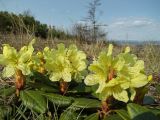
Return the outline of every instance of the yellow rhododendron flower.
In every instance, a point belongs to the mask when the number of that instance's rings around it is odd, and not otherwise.
[[[73,76],[74,76],[86,68],[85,60],[86,58],[85,54],[81,51],[79,51],[75,45],[71,45],[69,48],[65,48],[64,44],[58,44],[57,49],[57,50],[47,48],[43,51],[45,51],[44,59],[46,60],[45,67],[49,72],[50,74],[50,80],[54,81],[58,81],[62,80],[66,82],[70,82]]]
[[[134,89],[142,87],[148,84],[149,82],[148,77],[144,72],[144,61],[140,60],[139,61],[135,55],[130,53],[130,51],[126,52],[125,50],[125,53],[121,53],[118,57],[121,57],[125,59],[125,66],[121,72],[124,74],[126,79],[125,79],[123,84],[121,84],[122,88],[127,89],[129,88],[130,90],[131,95],[130,99],[133,100],[134,100],[135,94],[136,96],[136,90]]]
[[[44,66],[45,62],[43,53],[39,51],[40,52],[36,52],[38,53],[32,57],[33,59],[32,60],[33,64],[32,69],[39,72],[43,74],[45,73],[45,69]]]
[[[35,41],[36,40],[32,40],[29,44],[28,46],[25,46],[21,48],[19,52],[17,52],[17,50],[13,47],[9,46],[8,44],[4,44],[3,47],[3,54],[0,54],[0,64],[6,66],[3,70],[2,74],[4,78],[5,77],[10,77],[15,74],[16,70],[21,70],[23,75],[27,75],[30,74],[31,71],[30,70],[31,60],[32,54],[34,50],[33,46],[32,46]]]
[[[104,52],[101,52],[98,58],[98,60],[96,60],[89,66],[89,70],[93,73],[91,74],[90,74],[86,77],[85,82],[86,85],[92,85],[99,84],[99,86],[96,92],[96,93],[100,93],[100,99],[105,99],[112,95],[117,99],[121,101],[128,101],[127,92],[122,89],[124,88],[121,88],[120,83],[124,82],[120,80],[123,80],[123,75],[122,77],[120,73],[119,75],[119,71],[121,71],[123,67],[125,62],[124,59],[118,58],[116,58],[112,57],[112,51],[113,47],[110,43],[108,50],[108,52],[102,51]]]
[[[67,52],[67,57],[70,63],[72,69],[71,73],[74,77],[75,79],[80,76],[77,76],[81,74],[79,73],[84,70],[86,67],[86,54],[82,51],[78,50],[76,46],[74,45],[70,45]]]
[[[108,50],[108,52],[105,51],[101,52],[97,60],[94,60],[92,64],[89,67],[90,72],[91,70],[91,74],[88,75],[84,81],[86,85],[94,85],[99,84],[99,86],[96,92],[97,93],[99,93],[99,98],[102,100],[104,100],[111,96],[120,101],[126,102],[130,99],[133,100],[135,96],[136,93],[135,88],[138,88],[146,85],[149,81],[144,73],[144,62],[141,60],[137,60],[137,58],[135,55],[128,53],[130,52],[130,48],[128,47],[126,47],[125,52],[118,55],[119,56],[113,57],[112,55],[112,51],[113,47],[110,43]],[[129,99],[128,95],[128,89],[130,90],[131,96]]]
[[[101,100],[104,100],[105,102],[106,98],[107,98],[111,96],[112,96],[116,99],[120,101],[127,102],[129,100],[127,91],[120,86],[122,78],[115,78],[117,79],[112,79],[112,80],[108,82],[102,91],[99,96]]]
[[[32,64],[33,64],[31,60],[32,60],[32,54],[34,50],[33,46],[32,45],[34,44],[35,40],[32,40],[29,44],[28,46],[25,46],[21,48],[19,52],[13,47],[9,46],[8,44],[4,44],[3,47],[3,54],[0,54],[0,64],[5,66],[2,72],[3,77],[10,77],[14,75],[15,75],[15,80],[16,92],[17,96],[19,96],[19,92],[22,88],[23,89],[25,82],[25,76],[23,75],[27,75],[31,73],[31,68]]]

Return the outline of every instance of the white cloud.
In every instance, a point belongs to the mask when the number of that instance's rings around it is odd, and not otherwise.
[[[81,20],[75,22],[77,23],[75,24],[86,25],[86,22]]]
[[[132,21],[131,26],[136,27],[144,27],[152,24],[152,22],[148,20],[134,20],[136,21]]]
[[[132,24],[137,25],[145,25],[153,23],[150,21],[139,20],[136,20],[132,22],[134,23]]]
[[[108,26],[111,27],[124,27],[122,28],[127,27],[144,27],[150,25],[152,25],[153,21],[149,19],[143,18],[131,18],[125,19],[127,18],[123,19],[119,19],[119,20],[112,23],[110,23],[112,24]]]
[[[119,21],[113,24],[117,25],[124,25],[126,23],[123,21]]]
[[[143,40],[153,39],[156,40],[160,40],[160,21],[155,21],[154,19],[144,18],[139,18],[130,17],[126,18],[120,18],[114,21],[110,24],[109,25],[107,31],[108,29],[108,34],[110,39],[118,39],[125,40],[127,37],[125,36],[128,36],[129,39]]]

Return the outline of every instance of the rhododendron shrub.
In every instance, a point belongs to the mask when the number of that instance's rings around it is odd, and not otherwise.
[[[17,97],[11,102],[15,104],[10,106],[11,112],[7,115],[11,114],[16,117],[14,119],[28,118],[28,115],[33,117],[29,119],[35,119],[35,114],[39,120],[39,118],[50,119],[55,119],[54,117],[61,120],[69,120],[80,119],[84,120],[115,119],[134,119],[141,118],[137,120],[142,120],[147,110],[147,115],[151,114],[153,119],[158,117],[160,112],[155,110],[153,111],[149,108],[145,108],[134,103],[143,104],[145,100],[144,97],[148,90],[148,86],[152,79],[152,75],[148,76],[145,72],[144,61],[139,59],[136,55],[131,53],[130,47],[126,47],[125,50],[117,55],[113,55],[113,44],[109,45],[108,49],[101,51],[97,58],[95,58],[91,61],[87,62],[87,57],[85,53],[77,48],[77,46],[73,44],[67,47],[63,44],[58,44],[56,48],[45,47],[43,50],[35,52],[33,46],[35,40],[33,40],[26,46],[22,47],[19,51],[7,44],[3,44],[3,51],[0,55],[0,65],[4,66],[2,73],[2,77],[10,77],[14,76],[15,82],[15,87],[9,87],[13,84],[6,85],[2,90],[0,86],[0,101],[2,96],[6,96],[16,91]],[[5,115],[6,107],[0,105],[0,119],[5,119]],[[81,112],[86,109],[89,112]],[[24,106],[26,106],[24,110],[21,110]],[[132,116],[131,110],[134,114]],[[20,109],[20,112],[16,112]],[[20,115],[16,113],[22,113]],[[142,116],[138,116],[141,114],[142,112]],[[9,119],[13,119],[11,116]]]

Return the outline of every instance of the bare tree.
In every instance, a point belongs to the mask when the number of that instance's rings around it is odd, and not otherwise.
[[[106,33],[104,29],[105,26],[106,28],[106,25],[105,24],[101,24],[98,19],[99,12],[98,11],[98,7],[101,5],[100,0],[93,0],[89,3],[88,4],[87,17],[83,18],[83,20],[78,23],[74,24],[73,29],[72,27],[73,31],[73,34],[76,35],[81,42],[85,41],[92,42],[90,41],[95,42],[96,42],[101,39],[106,39]]]
[[[103,30],[100,30],[102,26],[103,27],[107,26],[104,24],[100,24],[97,17],[98,12],[98,8],[101,4],[100,0],[95,0],[91,1],[88,5],[88,14],[84,21],[85,21],[89,24],[87,28],[89,28],[91,33],[90,32],[91,36],[91,40],[93,41],[97,41],[97,38],[102,36],[103,34],[103,38],[106,34],[105,33]],[[101,33],[101,32],[103,32],[103,33]]]
[[[89,41],[90,37],[91,37],[89,29],[86,27],[88,27],[87,24],[83,24],[85,23],[81,24],[83,23],[78,23],[74,24],[74,25],[72,29],[74,30],[72,31],[75,36],[76,34],[76,37],[79,38],[77,39],[81,41],[79,42]]]

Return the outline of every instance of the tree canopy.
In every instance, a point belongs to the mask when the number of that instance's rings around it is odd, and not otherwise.
[[[62,29],[58,29],[53,26],[49,26],[46,24],[44,24],[37,20],[31,15],[27,12],[28,13],[24,12],[23,14],[18,14],[10,13],[5,11],[1,11],[0,14],[0,32],[3,33],[12,33],[16,34],[23,33],[34,33],[36,37],[46,38],[52,36],[52,38],[56,37],[59,38],[66,37],[70,37],[70,35],[63,30]]]

